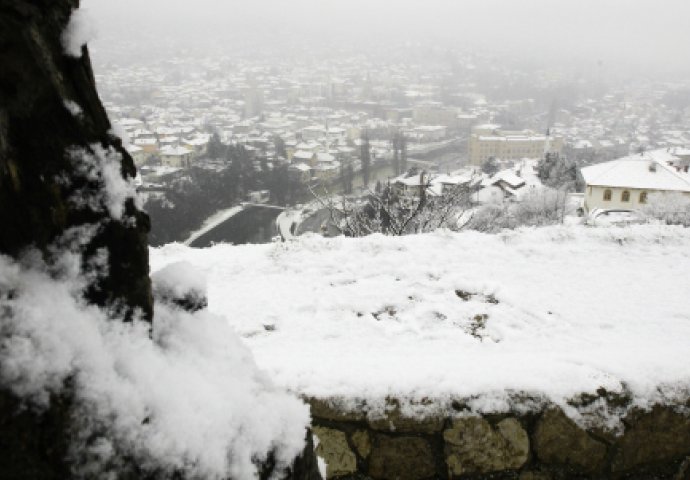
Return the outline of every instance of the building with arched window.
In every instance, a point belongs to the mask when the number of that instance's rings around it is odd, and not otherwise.
[[[583,201],[583,209],[587,213],[596,208],[630,210],[640,209],[646,203],[650,193],[680,192],[690,196],[690,150],[661,149],[648,152],[590,166],[581,169],[581,175],[586,185]]]

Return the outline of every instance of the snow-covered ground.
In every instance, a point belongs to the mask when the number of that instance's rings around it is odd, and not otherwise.
[[[210,311],[225,315],[251,349],[259,366],[278,384],[308,396],[360,398],[375,405],[387,396],[413,399],[432,398],[443,404],[453,398],[471,398],[471,406],[479,411],[503,410],[510,393],[523,392],[564,405],[568,398],[603,387],[611,391],[629,390],[639,403],[668,400],[688,392],[690,385],[690,281],[690,229],[642,224],[623,228],[591,228],[580,226],[559,226],[494,234],[442,232],[398,238],[375,236],[359,239],[304,237],[282,244],[241,246],[218,245],[207,249],[192,249],[176,243],[150,251],[153,272],[172,262],[185,260],[208,274]]]

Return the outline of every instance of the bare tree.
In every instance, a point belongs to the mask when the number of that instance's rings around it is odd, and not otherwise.
[[[440,228],[459,230],[468,224],[467,220],[471,215],[471,189],[466,185],[454,187],[438,194],[430,195],[432,185],[430,176],[421,173],[417,195],[404,194],[394,185],[387,184],[378,192],[369,190],[364,198],[354,199],[343,196],[339,197],[320,196],[312,192],[323,208],[329,212],[331,224],[343,235],[357,237],[378,233],[395,236],[433,231]]]
[[[568,195],[567,191],[548,188],[540,188],[526,194],[520,201],[505,201],[501,203],[490,203],[477,208],[468,228],[485,232],[495,232],[505,229],[511,229],[523,226],[542,226],[563,223],[565,215]]]

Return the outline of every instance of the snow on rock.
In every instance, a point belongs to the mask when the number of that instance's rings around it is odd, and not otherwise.
[[[150,251],[153,271],[182,259],[207,272],[209,284],[209,309],[225,316],[244,338],[260,365],[279,385],[308,396],[365,400],[370,409],[381,408],[387,396],[413,400],[434,398],[437,404],[449,404],[452,399],[464,398],[477,413],[508,410],[510,394],[523,393],[569,408],[565,400],[602,387],[613,392],[631,392],[637,405],[673,400],[677,396],[690,394],[690,370],[687,359],[690,330],[690,292],[686,279],[690,266],[690,229],[647,225],[622,228],[593,229],[581,226],[562,226],[512,231],[496,235],[446,232],[400,238],[375,236],[360,239],[304,237],[282,244],[242,246],[217,245],[207,249],[192,249],[175,243]]]
[[[77,9],[72,12],[70,20],[62,36],[62,44],[66,55],[78,58],[82,57],[82,47],[97,36],[97,31],[92,17],[86,9]]]
[[[255,478],[256,461],[265,461],[270,453],[274,453],[279,468],[288,466],[293,458],[301,452],[309,416],[307,407],[293,396],[276,387],[257,367],[250,352],[224,318],[203,311],[193,314],[161,304],[157,305],[152,339],[149,334],[149,324],[140,322],[126,324],[99,308],[85,304],[81,296],[86,280],[78,275],[80,255],[64,254],[58,274],[37,261],[35,255],[30,255],[20,264],[0,255],[0,322],[3,334],[0,345],[0,382],[31,405],[46,406],[50,393],[61,391],[68,378],[75,395],[72,434],[75,474],[81,478],[110,478],[102,470],[107,467],[120,474],[124,458],[132,459],[141,467],[150,467],[165,475],[181,472],[190,478]]]
[[[64,103],[65,108],[69,111],[71,115],[78,118],[82,116],[83,114],[83,110],[79,105],[77,102],[70,100],[65,100]]]
[[[75,166],[76,175],[90,182],[99,182],[103,188],[83,190],[74,195],[71,200],[76,206],[88,207],[95,211],[107,209],[111,217],[116,220],[122,220],[127,199],[133,199],[138,209],[142,209],[142,201],[137,193],[135,184],[132,180],[123,178],[121,171],[121,154],[111,148],[107,149],[98,144],[92,144],[89,151],[80,147],[71,148],[68,153]]]
[[[119,123],[115,121],[111,121],[112,127],[108,133],[113,136],[120,139],[122,143],[122,145],[126,148],[131,146],[131,139],[126,129]]]
[[[207,307],[207,285],[205,274],[187,262],[177,262],[168,265],[152,275],[153,291],[155,297],[163,301],[172,302],[189,310],[195,311]]]

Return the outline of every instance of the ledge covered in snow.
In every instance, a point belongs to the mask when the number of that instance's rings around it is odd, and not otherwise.
[[[374,403],[389,397],[414,399],[433,398],[442,402],[461,397],[474,399],[476,410],[501,410],[511,393],[524,392],[562,405],[575,395],[600,389],[631,392],[637,403],[670,401],[673,396],[687,394],[690,383],[690,366],[687,353],[690,334],[690,290],[686,279],[690,268],[690,230],[674,227],[648,226],[602,229],[573,226],[523,230],[496,235],[440,232],[434,234],[396,238],[379,236],[357,239],[308,237],[282,244],[246,246],[219,245],[202,251],[175,244],[150,251],[153,270],[183,259],[207,272],[210,310],[225,315],[252,350],[260,367],[281,385],[306,396],[360,398]]]

